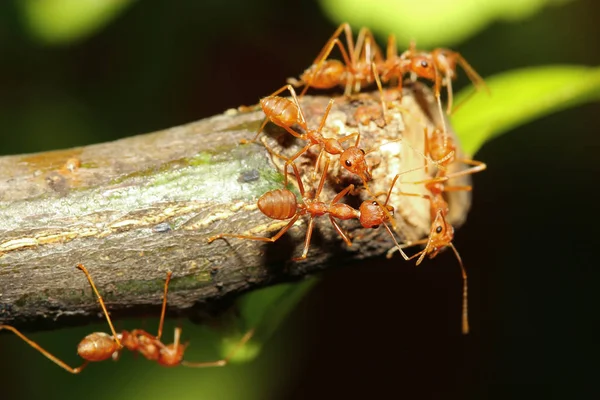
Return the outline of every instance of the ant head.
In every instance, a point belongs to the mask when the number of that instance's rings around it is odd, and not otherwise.
[[[367,200],[362,203],[359,207],[360,215],[359,219],[361,224],[364,228],[371,228],[376,229],[380,225],[388,220],[389,216],[393,216],[394,212],[394,208],[389,205],[383,206],[378,202],[374,200]]]
[[[102,361],[111,357],[119,348],[119,347],[113,337],[103,332],[96,332],[86,336],[78,345],[77,352],[83,359],[90,361]]]
[[[436,80],[436,70],[434,65],[433,60],[431,56],[424,54],[411,57],[410,64],[410,70],[415,73],[419,77],[431,80]]]
[[[447,246],[451,243],[453,239],[454,229],[446,220],[441,210],[439,210],[437,214],[435,219],[432,224],[430,234],[430,245],[432,249],[432,256],[443,247]]]
[[[343,167],[347,170],[357,175],[365,182],[371,179],[371,176],[368,165],[365,158],[366,154],[364,150],[354,146],[350,147],[343,152],[340,157],[340,162]]]

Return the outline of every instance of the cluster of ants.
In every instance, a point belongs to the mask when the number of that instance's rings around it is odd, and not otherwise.
[[[257,205],[263,214],[272,219],[290,221],[278,233],[271,237],[224,233],[209,237],[209,242],[225,237],[274,242],[290,229],[301,216],[308,214],[309,218],[302,255],[293,260],[301,260],[307,258],[315,218],[327,214],[335,230],[349,246],[353,243],[336,221],[357,219],[364,228],[376,228],[383,225],[396,244],[388,253],[388,259],[397,250],[407,261],[418,257],[416,264],[420,264],[427,254],[431,259],[447,246],[452,249],[460,265],[463,279],[462,331],[466,334],[469,330],[467,308],[467,275],[459,254],[452,242],[455,228],[446,220],[450,209],[443,193],[454,191],[470,191],[472,186],[451,186],[448,180],[484,170],[487,165],[478,161],[458,157],[456,145],[447,130],[441,99],[442,86],[447,88],[447,115],[452,112],[453,95],[452,80],[456,78],[457,65],[461,65],[477,89],[487,89],[483,80],[459,53],[441,48],[429,52],[418,50],[413,41],[407,51],[398,55],[395,36],[389,35],[385,57],[368,28],[361,28],[355,44],[349,24],[344,23],[339,26],[308,69],[297,79],[289,79],[288,84],[259,101],[266,118],[253,139],[242,143],[255,142],[269,121],[306,143],[301,149],[291,156],[276,153],[266,142],[262,142],[271,155],[284,160],[284,188],[270,191],[260,196]],[[347,97],[357,94],[365,87],[376,84],[381,97],[381,114],[386,122],[388,106],[382,84],[392,85],[396,96],[401,96],[403,81],[408,74],[413,81],[419,78],[431,81],[440,116],[440,124],[432,132],[424,131],[424,152],[412,149],[423,156],[423,166],[399,172],[395,175],[383,203],[377,200],[378,195],[371,192],[367,183],[371,178],[370,168],[365,157],[369,153],[359,147],[361,133],[357,132],[339,138],[323,136],[322,131],[335,99],[330,99],[317,129],[312,129],[308,126],[299,100],[309,88],[328,89],[343,86]],[[427,194],[399,192],[400,195],[420,197],[429,202],[431,226],[428,237],[400,245],[388,223],[394,227],[393,215],[394,207],[388,204],[394,186],[401,175],[422,168],[426,170],[436,168],[433,176],[428,179],[409,183],[424,185]],[[363,201],[358,209],[340,202],[345,195],[355,193],[355,184],[349,184],[328,203],[319,199],[326,180],[331,156],[338,156],[342,168],[359,177],[371,199]],[[319,148],[313,175],[318,174],[325,158],[320,180],[314,193],[306,193],[296,162],[313,147]],[[302,202],[298,202],[295,194],[287,188],[289,166],[295,174]],[[423,250],[409,257],[402,248],[424,244]],[[344,61],[329,58],[336,45]],[[456,164],[467,165],[458,171],[450,173],[450,166]],[[285,91],[289,91],[291,99],[278,96]],[[354,144],[344,149],[344,143],[354,139]],[[345,33],[346,48],[339,38]],[[298,96],[294,88],[304,87]]]
[[[452,80],[456,78],[457,64],[461,66],[477,88],[486,88],[482,79],[459,53],[445,49],[436,49],[430,52],[417,50],[413,42],[407,51],[398,56],[394,36],[389,36],[385,58],[369,29],[361,28],[355,45],[350,26],[344,22],[333,34],[312,64],[298,79],[290,79],[286,85],[259,101],[266,118],[252,141],[254,143],[269,121],[284,129],[296,138],[307,143],[291,157],[278,154],[263,141],[270,154],[284,160],[284,188],[270,191],[260,197],[257,205],[261,212],[271,219],[290,221],[274,237],[267,237],[224,233],[209,237],[208,242],[227,237],[274,242],[290,229],[302,215],[308,215],[309,219],[302,255],[294,260],[301,260],[307,257],[315,218],[327,214],[335,230],[349,246],[353,243],[336,221],[357,219],[363,228],[376,228],[383,224],[396,245],[387,253],[389,258],[397,249],[406,261],[417,258],[418,266],[427,254],[431,259],[447,246],[452,249],[460,265],[463,279],[462,330],[465,335],[469,331],[467,311],[467,275],[458,252],[452,243],[454,230],[446,218],[450,209],[443,193],[454,191],[471,191],[471,186],[450,186],[448,180],[484,170],[487,166],[481,162],[458,157],[456,145],[447,131],[441,103],[441,89],[446,86],[448,95],[447,114],[452,110]],[[357,132],[339,138],[323,137],[322,131],[335,99],[330,99],[317,130],[309,128],[299,101],[309,88],[328,89],[343,85],[346,96],[353,96],[369,85],[376,84],[381,96],[381,114],[385,122],[388,108],[382,84],[395,86],[396,95],[401,96],[403,80],[407,74],[413,80],[421,78],[432,81],[441,123],[432,132],[424,131],[424,152],[417,151],[424,159],[424,165],[395,174],[383,203],[377,200],[378,195],[371,192],[368,183],[372,178],[370,167],[366,159],[368,152],[359,147],[361,134]],[[86,268],[79,264],[97,298],[109,325],[111,333],[95,332],[87,336],[79,343],[77,353],[85,360],[81,366],[73,368],[9,325],[0,325],[0,330],[11,331],[50,360],[70,373],[77,374],[91,362],[118,359],[123,349],[138,352],[146,358],[163,366],[211,367],[224,366],[253,335],[253,328],[244,335],[224,359],[206,362],[190,362],[183,359],[187,343],[181,343],[181,328],[175,328],[173,344],[164,344],[161,339],[167,302],[168,287],[172,274],[168,271],[165,283],[161,315],[157,335],[138,329],[116,333],[103,300]],[[399,192],[400,195],[420,197],[428,201],[431,226],[428,237],[400,245],[388,223],[394,227],[394,207],[387,203],[399,176],[417,169],[429,169],[432,163],[436,173],[428,179],[409,183],[424,185],[427,194]],[[347,194],[355,194],[355,184],[349,184],[328,203],[319,200],[330,166],[330,156],[340,155],[340,166],[360,178],[371,199],[363,201],[358,209],[340,202]],[[318,174],[325,159],[316,192],[306,193],[296,162],[314,146],[318,146],[319,150],[313,176]],[[293,170],[302,200],[298,202],[296,195],[288,188],[288,166]],[[416,245],[425,245],[423,249],[409,258],[402,249]],[[328,58],[336,45],[341,52],[343,61]],[[451,173],[449,167],[458,163],[468,167]],[[291,100],[278,95],[287,90],[291,93]],[[346,38],[347,49],[339,39],[343,32]],[[344,149],[343,143],[353,139],[354,144]],[[304,87],[300,95],[296,95],[294,87]]]

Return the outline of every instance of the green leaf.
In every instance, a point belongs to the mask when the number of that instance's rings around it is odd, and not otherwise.
[[[453,45],[465,40],[496,20],[517,20],[526,18],[534,14],[548,4],[561,4],[570,0],[505,0],[501,1],[445,0],[373,0],[369,1],[359,0],[320,0],[321,5],[325,13],[334,21],[338,23],[346,21],[357,29],[363,25],[372,29],[374,33],[385,36],[393,32],[397,37],[398,44],[405,46],[414,38],[421,47]]]
[[[256,332],[249,343],[236,354],[232,361],[249,361],[253,359],[259,354],[262,347],[282,323],[296,305],[317,282],[315,277],[301,282],[281,284],[253,291],[245,295],[239,300],[239,304],[242,322],[246,329],[254,328]],[[223,338],[223,354],[228,354],[239,341],[241,335]]]
[[[486,79],[486,84],[490,87],[491,95],[479,92],[462,105],[451,118],[453,127],[460,137],[463,148],[467,154],[474,154],[484,142],[502,133],[540,117],[587,102],[600,100],[600,68],[580,66],[543,66],[510,71]],[[458,94],[455,104],[459,104],[474,91],[469,87]]]
[[[44,42],[52,44],[59,44],[70,43],[89,36],[103,27],[122,12],[134,0],[25,0],[20,3],[28,28],[34,36]]]

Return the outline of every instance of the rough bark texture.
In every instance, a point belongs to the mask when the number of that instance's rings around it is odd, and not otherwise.
[[[318,218],[307,261],[290,261],[301,252],[307,222],[302,219],[276,243],[232,239],[207,243],[207,237],[221,232],[248,233],[271,236],[287,222],[268,220],[256,207],[256,199],[266,191],[282,187],[281,160],[272,158],[261,144],[239,145],[241,139],[251,139],[265,117],[259,107],[246,111],[231,110],[217,116],[167,130],[106,143],[60,151],[0,157],[0,324],[9,324],[29,330],[76,324],[98,319],[99,307],[83,274],[74,265],[85,263],[114,316],[158,313],[166,271],[173,271],[168,310],[188,315],[222,307],[224,301],[251,289],[293,279],[384,254],[390,248],[392,241],[384,229],[364,231],[356,220],[341,224],[355,240],[350,248],[343,243],[326,216]],[[361,131],[360,147],[367,150],[373,176],[370,186],[374,192],[386,191],[395,173],[423,164],[423,158],[412,148],[423,150],[423,128],[432,127],[437,114],[430,91],[419,84],[407,87],[400,101],[390,101],[387,126],[382,126],[378,93],[363,94],[352,100],[338,97],[322,133],[327,137]],[[419,198],[393,195],[389,202],[395,207],[396,231],[400,240],[415,240],[427,235],[430,225],[427,202]],[[270,123],[264,135],[270,145],[288,156],[304,144]],[[359,179],[340,169],[335,156],[322,200],[327,201],[351,182],[361,184]],[[329,98],[308,96],[301,102],[309,127],[317,127]],[[471,200],[467,192],[450,194],[451,221],[457,226],[463,221]],[[311,189],[314,158],[305,158],[298,164],[306,186]],[[358,196],[347,196],[343,201],[357,207],[367,196],[364,191]],[[402,177],[405,182],[424,178],[424,169]],[[405,184],[401,191],[423,192],[422,185]]]

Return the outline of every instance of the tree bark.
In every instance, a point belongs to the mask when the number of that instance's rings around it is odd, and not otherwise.
[[[270,190],[282,188],[281,159],[272,158],[261,143],[239,144],[242,139],[252,139],[265,117],[260,107],[229,110],[223,114],[170,129],[111,142],[66,150],[0,157],[0,323],[34,330],[97,321],[100,309],[83,274],[74,267],[79,263],[86,265],[113,316],[158,314],[166,271],[174,271],[169,291],[169,310],[188,315],[207,311],[214,312],[240,293],[279,282],[299,279],[317,272],[383,255],[393,244],[385,229],[365,231],[356,220],[340,224],[354,239],[351,248],[344,244],[327,217],[317,218],[308,258],[300,262],[292,261],[301,251],[307,224],[303,218],[275,244],[234,238],[207,243],[208,236],[224,232],[271,236],[288,222],[270,220],[256,208],[257,197]],[[407,85],[400,101],[388,97],[387,124],[383,126],[379,92],[362,94],[353,99],[337,98],[323,130],[324,137],[337,137],[359,131],[361,135],[360,147],[366,150],[374,179],[368,183],[374,193],[387,191],[394,174],[423,164],[423,130],[439,122],[432,94],[423,84]],[[424,199],[393,194],[389,203],[395,207],[395,230],[400,240],[417,240],[429,233],[429,205]],[[360,186],[361,181],[340,168],[335,155],[321,200],[328,202],[349,182]],[[304,144],[273,124],[268,124],[263,137],[277,150],[289,156]],[[309,127],[317,127],[330,98],[306,96],[301,103]],[[451,222],[460,226],[470,205],[469,193],[457,192],[448,197]],[[306,189],[314,187],[313,175],[316,151],[311,151],[312,157],[300,158],[298,164]],[[422,169],[406,175],[403,181],[414,181],[432,175],[433,167],[428,174]],[[369,196],[364,192],[341,200],[356,207]],[[425,193],[422,185],[401,184],[394,190]]]

